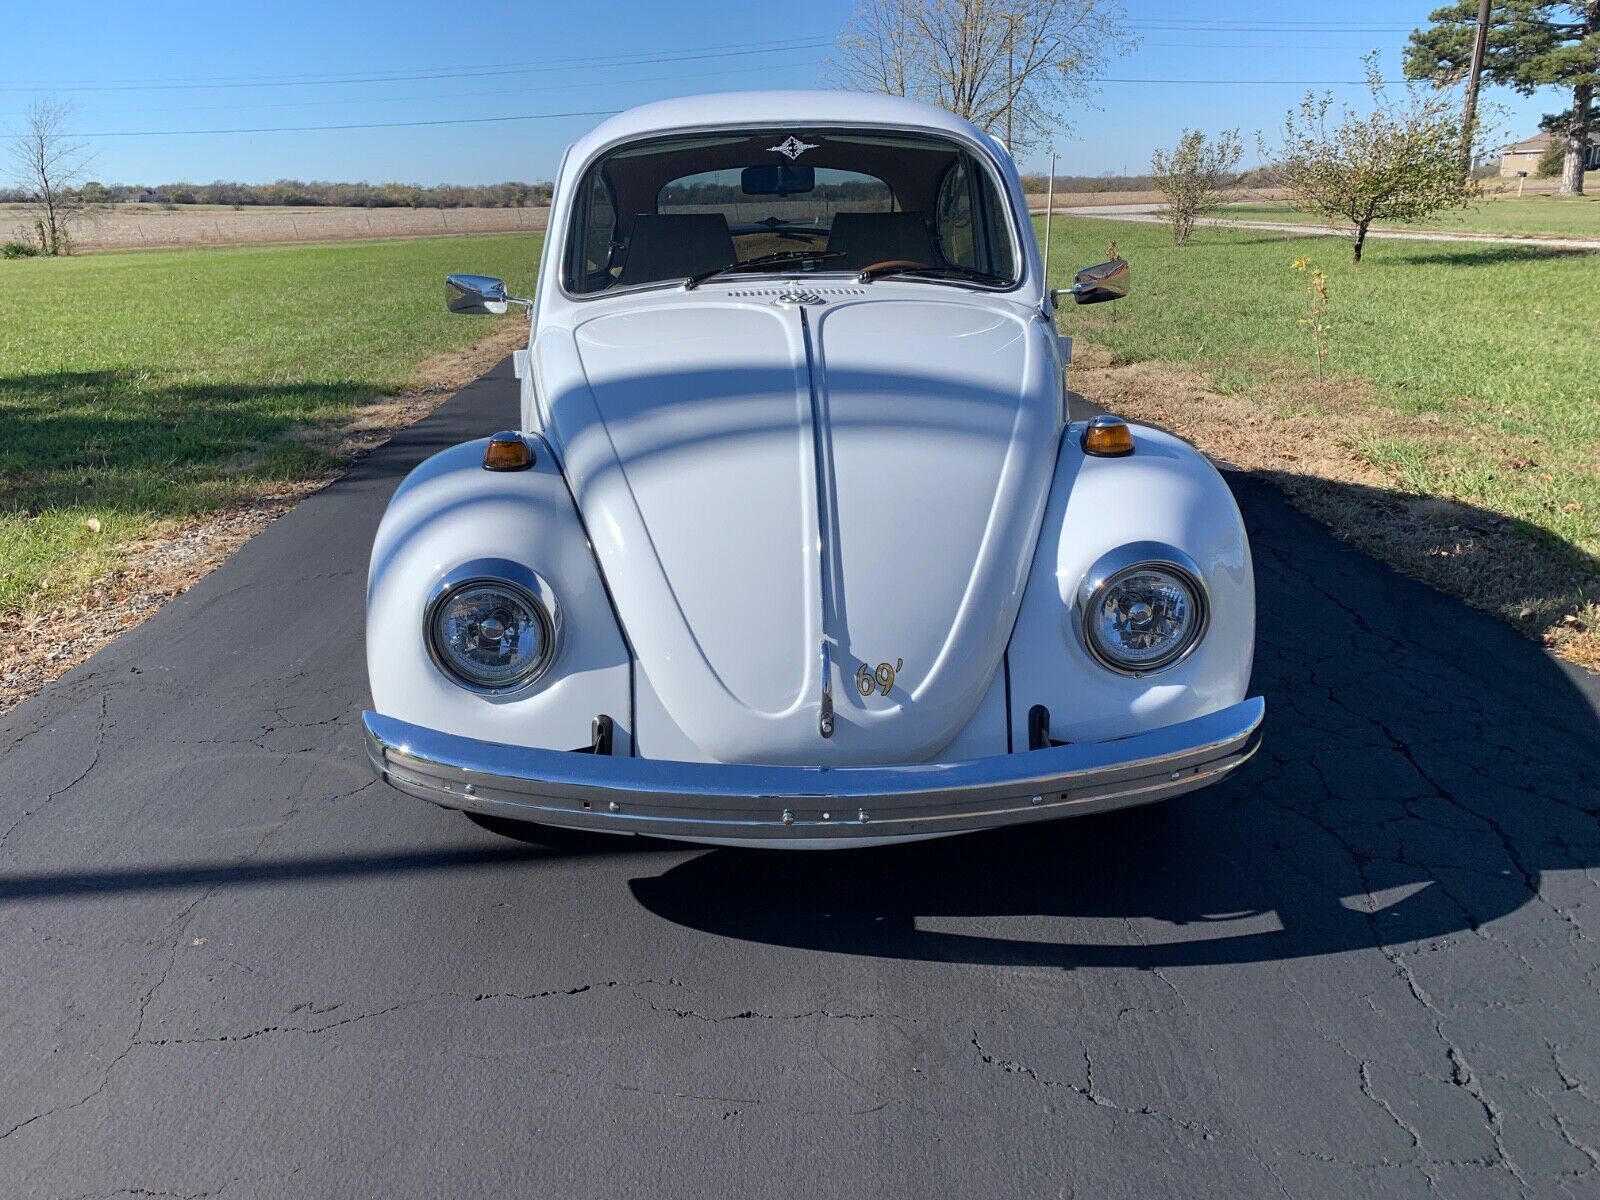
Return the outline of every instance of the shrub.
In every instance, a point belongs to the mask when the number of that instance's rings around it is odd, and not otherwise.
[[[1555,178],[1562,174],[1565,158],[1565,142],[1563,138],[1553,137],[1550,144],[1541,156],[1535,170],[1535,176],[1539,178]]]
[[[14,240],[9,240],[0,245],[0,258],[7,260],[37,256],[40,252],[38,247],[32,243]]]
[[[1175,245],[1185,246],[1196,220],[1219,205],[1231,183],[1242,152],[1237,130],[1224,131],[1209,141],[1202,131],[1185,129],[1174,150],[1157,149],[1152,156],[1152,184],[1165,198],[1166,204],[1160,213],[1171,224]]]

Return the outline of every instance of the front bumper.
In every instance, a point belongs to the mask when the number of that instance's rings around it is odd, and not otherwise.
[[[1070,745],[963,761],[879,766],[777,766],[661,761],[509,746],[442,733],[367,711],[363,715],[369,753],[380,776],[399,790],[445,807],[571,828],[699,841],[825,842],[876,841],[957,833],[1102,811],[1157,801],[1216,782],[1247,761],[1258,747],[1264,701],[1254,697],[1202,717],[1114,741]]]

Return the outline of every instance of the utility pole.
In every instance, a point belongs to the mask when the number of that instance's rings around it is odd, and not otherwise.
[[[1479,85],[1485,54],[1491,14],[1492,0],[1479,0],[1476,28],[1463,109],[1462,158],[1464,176],[1470,176],[1473,164],[1473,145],[1475,134],[1476,111]]]

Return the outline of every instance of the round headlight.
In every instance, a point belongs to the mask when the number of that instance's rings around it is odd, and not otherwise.
[[[427,630],[429,649],[440,668],[471,688],[493,693],[510,691],[528,685],[542,675],[553,659],[555,647],[555,623],[551,609],[528,589],[503,579],[479,578],[455,584],[443,592],[431,607]]]
[[[1205,594],[1194,573],[1173,562],[1147,561],[1125,566],[1102,578],[1082,602],[1082,623],[1085,645],[1103,666],[1122,673],[1142,675],[1173,665],[1189,653],[1204,632],[1207,616]]]

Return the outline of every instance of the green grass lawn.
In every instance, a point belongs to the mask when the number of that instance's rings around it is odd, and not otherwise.
[[[1595,193],[1579,197],[1532,196],[1485,197],[1470,208],[1447,211],[1410,226],[1379,223],[1372,228],[1415,228],[1447,232],[1494,233],[1516,236],[1555,236],[1600,238],[1600,173],[1596,173]],[[1326,219],[1293,210],[1286,201],[1256,201],[1225,206],[1210,215],[1225,219],[1324,224]]]
[[[1057,287],[1070,281],[1071,269],[1103,259],[1109,237],[1132,266],[1133,292],[1124,302],[1067,310],[1063,329],[1110,347],[1122,360],[1162,360],[1188,364],[1209,374],[1218,390],[1260,396],[1263,404],[1330,403],[1295,399],[1293,380],[1315,378],[1310,336],[1297,322],[1306,312],[1306,276],[1290,269],[1291,260],[1305,256],[1327,272],[1331,323],[1329,372],[1350,384],[1353,411],[1388,409],[1410,418],[1401,434],[1363,426],[1354,437],[1356,451],[1414,492],[1456,499],[1525,521],[1571,548],[1600,556],[1600,254],[1528,246],[1388,241],[1369,243],[1363,264],[1352,267],[1340,242],[1262,231],[1203,228],[1180,250],[1161,225],[1056,218],[1051,261]]]
[[[72,600],[113,567],[122,548],[174,521],[217,511],[283,481],[304,479],[333,465],[330,450],[296,434],[338,424],[366,400],[405,389],[423,359],[482,338],[490,320],[453,317],[444,312],[442,278],[451,269],[502,275],[516,292],[532,287],[540,238],[517,235],[283,247],[130,253],[0,262],[0,612],[35,612]]]
[[[366,400],[405,388],[422,359],[479,338],[490,324],[444,313],[440,277],[452,268],[504,275],[516,290],[531,287],[539,238],[506,236],[294,247],[156,252],[0,263],[0,612],[38,612],[83,595],[133,541],[330,467],[332,452],[305,430],[338,425]],[[1256,231],[1201,229],[1183,250],[1157,225],[1057,217],[1052,260],[1060,284],[1073,267],[1100,260],[1110,237],[1134,266],[1134,294],[1120,304],[1070,310],[1064,326],[1130,360],[1170,361],[1205,371],[1219,389],[1277,405],[1329,405],[1328,389],[1297,397],[1292,382],[1314,374],[1310,342],[1303,326],[1305,277],[1288,264],[1307,256],[1329,273],[1332,377],[1350,382],[1351,411],[1391,410],[1410,419],[1397,430],[1361,427],[1351,438],[1356,451],[1413,491],[1449,497],[1521,519],[1565,545],[1600,556],[1600,255],[1553,252],[1531,246],[1376,242],[1354,268],[1337,242]]]

